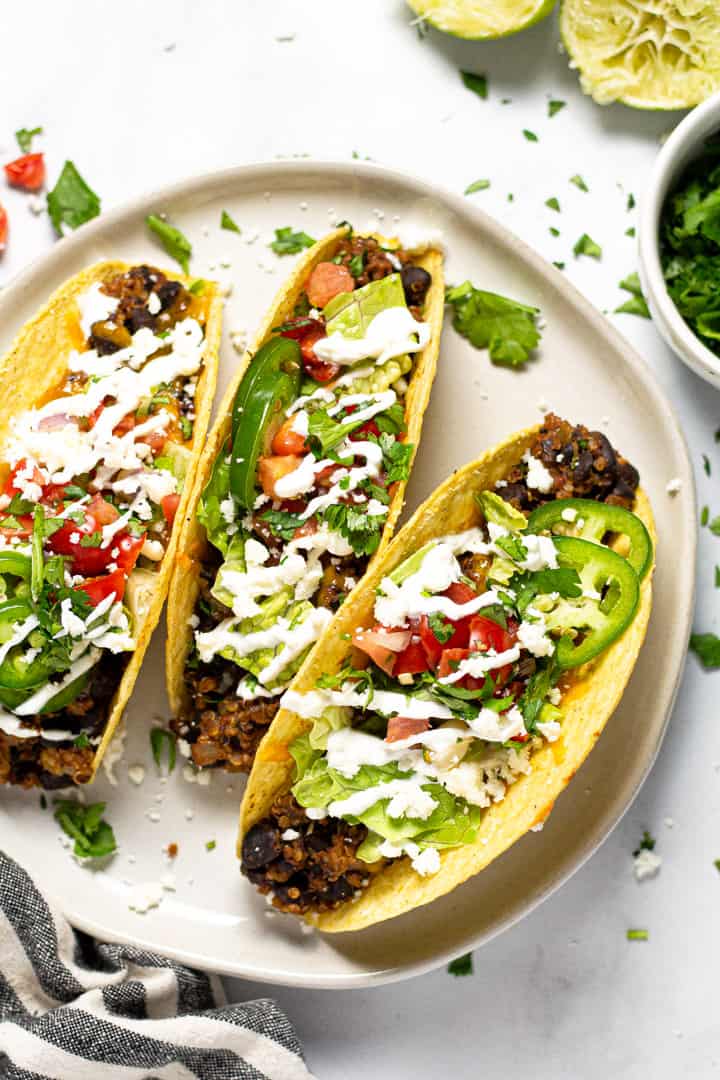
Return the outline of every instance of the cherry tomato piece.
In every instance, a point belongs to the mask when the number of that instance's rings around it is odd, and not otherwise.
[[[7,180],[10,185],[28,191],[37,191],[42,187],[45,181],[45,170],[44,155],[40,153],[29,153],[18,158],[4,166]]]
[[[323,308],[333,299],[340,294],[353,291],[355,284],[353,276],[345,266],[331,262],[320,262],[315,266],[306,283],[305,290],[311,305],[316,308]]]

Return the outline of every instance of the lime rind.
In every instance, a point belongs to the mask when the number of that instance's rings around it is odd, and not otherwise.
[[[578,69],[583,90],[601,105],[618,101],[637,108],[654,109],[675,109],[692,107],[720,89],[720,5],[714,0],[561,0],[560,31],[573,67]]]
[[[485,40],[501,38],[528,28],[547,16],[555,7],[557,0],[408,0],[409,5],[420,19],[441,31],[464,39]]]

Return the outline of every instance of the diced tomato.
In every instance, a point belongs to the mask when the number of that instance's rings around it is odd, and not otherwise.
[[[468,658],[470,651],[466,648],[447,648],[443,650],[438,670],[438,677],[443,678],[456,672],[461,661]]]
[[[3,167],[9,184],[27,191],[37,191],[42,187],[45,181],[45,170],[44,155],[40,153],[29,153],[18,158]]]
[[[353,276],[345,266],[331,262],[320,262],[315,266],[306,283],[305,290],[311,305],[316,308],[323,308],[334,298],[340,294],[353,291],[355,284]]]
[[[61,528],[48,538],[47,545],[54,553],[71,557],[71,568],[74,573],[90,577],[99,575],[111,560],[110,548],[93,545],[83,546],[82,541],[83,537],[93,537],[101,528],[92,514],[86,511],[84,521],[79,524],[72,520],[66,521]]]
[[[93,496],[87,507],[87,512],[91,514],[99,527],[113,523],[120,516],[118,511],[113,504],[104,499],[99,493]]]
[[[486,651],[491,649],[498,653],[507,651],[513,645],[513,637],[502,627],[492,620],[478,614],[472,617],[470,624],[470,630],[469,647],[471,651],[481,650]]]
[[[3,493],[11,497],[15,495],[22,495],[22,490],[15,482],[19,473],[23,473],[27,468],[27,463],[25,459],[21,459],[12,469],[4,486]],[[35,483],[42,487],[44,480],[42,473],[35,467],[33,467],[32,475],[30,478],[31,482]]]
[[[281,332],[281,336],[290,338],[296,340],[300,340],[305,337],[308,333],[318,329],[324,330],[324,324],[318,320],[304,317],[288,321]]]
[[[6,245],[8,233],[8,220],[6,211],[0,203],[0,252],[2,252]]]
[[[453,632],[445,642],[440,642],[431,627],[427,616],[423,615],[420,620],[419,630],[421,641],[430,666],[437,669],[443,651],[447,649],[467,649],[469,638],[469,619],[466,618],[452,624],[455,628]],[[446,624],[450,620],[444,620]]]
[[[443,594],[455,603],[460,605],[468,603],[478,597],[478,592],[463,582],[455,582],[448,587]]]
[[[87,424],[88,430],[92,430],[105,409],[105,405],[102,401],[91,414],[87,418]],[[125,432],[118,432],[117,427],[113,434],[121,434]]]
[[[326,336],[324,328],[319,328],[310,332],[301,339],[300,345],[304,369],[309,376],[320,383],[331,382],[340,373],[340,365],[320,360],[314,352],[314,347],[317,342]]]
[[[168,524],[172,525],[179,505],[180,499],[179,493],[172,493],[165,496],[161,499],[161,506],[164,517]]]
[[[110,557],[127,576],[134,567],[146,538],[144,533],[137,537],[124,533],[117,536],[109,547],[110,552],[118,550],[118,554]]]
[[[337,470],[337,464],[333,463],[316,473],[314,482],[316,487],[321,488],[330,488],[333,482],[332,482],[331,478]]]
[[[411,632],[407,630],[394,630],[379,626],[368,629],[359,629],[354,632],[352,642],[355,647],[370,656],[374,663],[388,674],[394,674],[394,669],[398,654],[403,652],[410,642]]]
[[[134,429],[136,425],[136,419],[134,413],[129,413],[120,420],[113,430],[113,435],[119,437]]]
[[[429,664],[428,658],[420,639],[417,635],[413,635],[409,644],[403,652],[399,654],[393,672],[396,677],[403,674],[417,674],[428,670]]]
[[[317,518],[313,516],[307,520],[300,526],[295,531],[293,534],[293,540],[296,540],[306,536],[314,535],[318,530],[318,523]]]
[[[167,432],[163,429],[156,429],[146,433],[136,440],[137,442],[146,444],[150,447],[154,454],[158,454],[163,449],[168,438]]]
[[[7,539],[15,537],[21,539],[26,539],[32,534],[33,528],[33,519],[28,515],[19,516],[14,514],[15,519],[18,523],[18,528],[12,528],[0,525],[0,535]]]
[[[114,593],[116,600],[122,600],[126,584],[126,576],[124,571],[119,568],[111,573],[87,579],[82,585],[77,586],[78,590],[86,593],[93,608],[112,593]]]
[[[408,718],[399,716],[394,716],[389,719],[385,741],[390,742],[401,740],[428,730],[432,727],[429,720],[423,719]]]
[[[291,416],[286,419],[275,435],[272,442],[272,449],[274,454],[279,455],[300,455],[307,451],[307,447],[304,436],[294,428],[295,417]]]
[[[265,495],[275,499],[275,486],[278,480],[297,469],[302,461],[301,457],[291,454],[280,456],[268,456],[259,458],[258,469],[259,480]]]
[[[362,440],[371,434],[377,437],[380,435],[380,430],[376,422],[371,419],[366,422],[350,434],[349,438],[352,440]]]

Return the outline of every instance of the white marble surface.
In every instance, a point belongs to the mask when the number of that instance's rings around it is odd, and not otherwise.
[[[623,234],[637,219],[625,206],[628,191],[639,199],[660,139],[679,116],[599,108],[584,99],[559,49],[552,19],[514,39],[486,46],[430,35],[421,41],[401,0],[312,0],[243,0],[126,0],[122,6],[88,0],[59,4],[38,0],[33,5],[3,5],[0,80],[0,140],[3,161],[14,155],[13,130],[42,123],[51,179],[69,156],[110,207],[144,190],[195,172],[280,155],[347,158],[355,151],[461,190],[479,177],[492,180],[490,190],[471,196],[550,259],[566,259],[568,274],[598,307],[612,309],[625,298],[616,283],[635,267],[634,241]],[[543,1080],[711,1076],[720,1065],[716,977],[720,932],[720,876],[712,863],[720,854],[720,730],[716,713],[720,675],[703,673],[691,657],[662,753],[637,802],[601,850],[552,900],[475,956],[475,976],[458,980],[441,971],[406,983],[365,992],[330,993],[260,988],[277,997],[298,1027],[313,1069],[325,1080],[366,1076],[420,1077],[535,1076]],[[649,322],[621,314],[616,323],[645,355],[679,411],[697,468],[700,504],[720,513],[715,487],[720,457],[712,435],[720,423],[720,395],[675,362]],[[0,190],[11,219],[11,242],[0,264],[0,284],[53,243],[47,217],[30,214],[24,196]],[[714,565],[720,562],[720,541],[703,529],[700,546],[697,627],[717,630],[720,595],[713,588]],[[631,852],[646,826],[655,833],[663,863],[659,877],[639,884],[633,879]],[[461,66],[489,74],[489,100],[481,101],[461,86]],[[586,230],[603,246],[603,261],[572,259],[572,243]],[[258,986],[229,981],[233,997],[257,996]],[[648,928],[649,943],[627,943],[627,927]],[[551,120],[547,116],[547,98],[564,98],[568,106]],[[567,180],[582,173],[591,191],[583,194]],[[543,207],[552,194],[561,201],[561,215]],[[712,478],[702,472],[702,453],[713,463]],[[538,133],[538,143],[525,141],[523,127]]]

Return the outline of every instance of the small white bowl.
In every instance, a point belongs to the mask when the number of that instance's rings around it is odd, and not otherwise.
[[[720,388],[720,358],[704,345],[681,316],[668,293],[662,273],[659,246],[659,227],[663,204],[689,163],[699,155],[708,136],[720,130],[720,93],[717,93],[695,109],[679,124],[666,141],[654,165],[642,203],[639,230],[639,270],[642,287],[653,318],[662,336],[681,360],[703,378]]]

